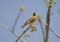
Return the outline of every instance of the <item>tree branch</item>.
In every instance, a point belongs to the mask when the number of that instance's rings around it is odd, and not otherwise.
[[[45,42],[48,42],[49,35],[49,31],[50,21],[50,13],[52,5],[52,0],[50,0],[48,8],[47,16],[46,23],[49,25],[46,25],[46,37]]]
[[[40,24],[43,36],[44,42],[45,42],[45,36],[43,27],[41,19],[42,19],[42,17],[38,15],[37,16],[38,20]]]
[[[16,32],[12,32],[12,30],[10,29],[11,28],[3,24],[0,24],[0,26],[1,26],[5,29],[9,31],[14,35],[17,37],[19,36]],[[20,38],[20,40],[21,42],[25,42],[26,41],[22,38]]]
[[[49,33],[49,29],[50,21],[50,8],[48,8],[47,18],[46,23],[49,25],[46,25],[46,41],[44,42],[48,42]]]
[[[49,28],[55,35],[56,36],[60,39],[60,36],[50,25]],[[49,24],[46,24],[44,20],[42,20],[43,24],[47,25]]]
[[[20,15],[20,13],[19,13],[16,19],[12,28],[12,32],[14,32],[15,28],[16,25],[19,19]]]
[[[49,28],[54,34],[54,35],[60,39],[60,36],[50,25]],[[45,25],[49,25],[41,18],[38,19]]]
[[[25,33],[29,30],[30,26],[29,27],[17,38],[15,42],[17,42]]]

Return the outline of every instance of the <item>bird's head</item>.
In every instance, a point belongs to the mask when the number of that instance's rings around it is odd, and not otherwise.
[[[34,11],[33,16],[36,16],[36,13]]]

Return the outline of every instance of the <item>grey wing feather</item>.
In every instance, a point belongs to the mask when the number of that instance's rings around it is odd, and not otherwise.
[[[28,24],[28,20],[27,20],[21,28],[23,28]]]

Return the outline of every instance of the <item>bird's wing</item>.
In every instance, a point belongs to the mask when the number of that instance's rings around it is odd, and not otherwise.
[[[35,18],[30,18],[29,21],[31,23],[35,21],[37,19]]]
[[[21,28],[25,27],[28,23],[29,20],[27,20]]]
[[[31,18],[27,20],[21,28],[25,27],[27,24],[32,23],[37,19],[35,18]]]

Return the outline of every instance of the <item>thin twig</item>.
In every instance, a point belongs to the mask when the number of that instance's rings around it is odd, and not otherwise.
[[[60,34],[58,34],[50,25],[49,28],[51,30],[54,35],[60,39]],[[38,15],[37,17],[39,21],[40,22],[44,24],[45,25],[49,25],[41,18],[42,17]],[[42,30],[42,32],[43,32],[43,31]],[[44,37],[44,36],[43,35],[43,37]]]
[[[50,25],[49,28],[54,34],[54,35],[60,39],[60,36]],[[43,19],[41,20],[43,24],[48,25]]]
[[[0,24],[0,26],[9,31],[14,35],[17,37],[20,36],[14,31],[13,33],[11,29],[9,29],[11,28],[3,24]],[[22,38],[20,38],[20,40],[21,42],[25,42],[26,41]]]
[[[42,23],[40,22],[42,32],[44,41],[45,42],[45,36],[44,32]]]
[[[20,15],[20,13],[19,13],[16,19],[12,28],[12,32],[14,32],[15,28],[16,25],[19,19]]]
[[[9,31],[11,31],[10,27],[9,27],[5,25],[0,23],[0,26]]]
[[[45,42],[45,36],[43,27],[41,19],[42,19],[42,17],[38,15],[37,17],[39,22],[40,23],[43,36],[44,42]]]
[[[17,42],[26,32],[30,29],[30,25],[21,35],[17,38],[15,42]]]
[[[54,36],[57,36],[60,40],[60,35],[50,26],[49,26],[51,31],[56,35]]]

